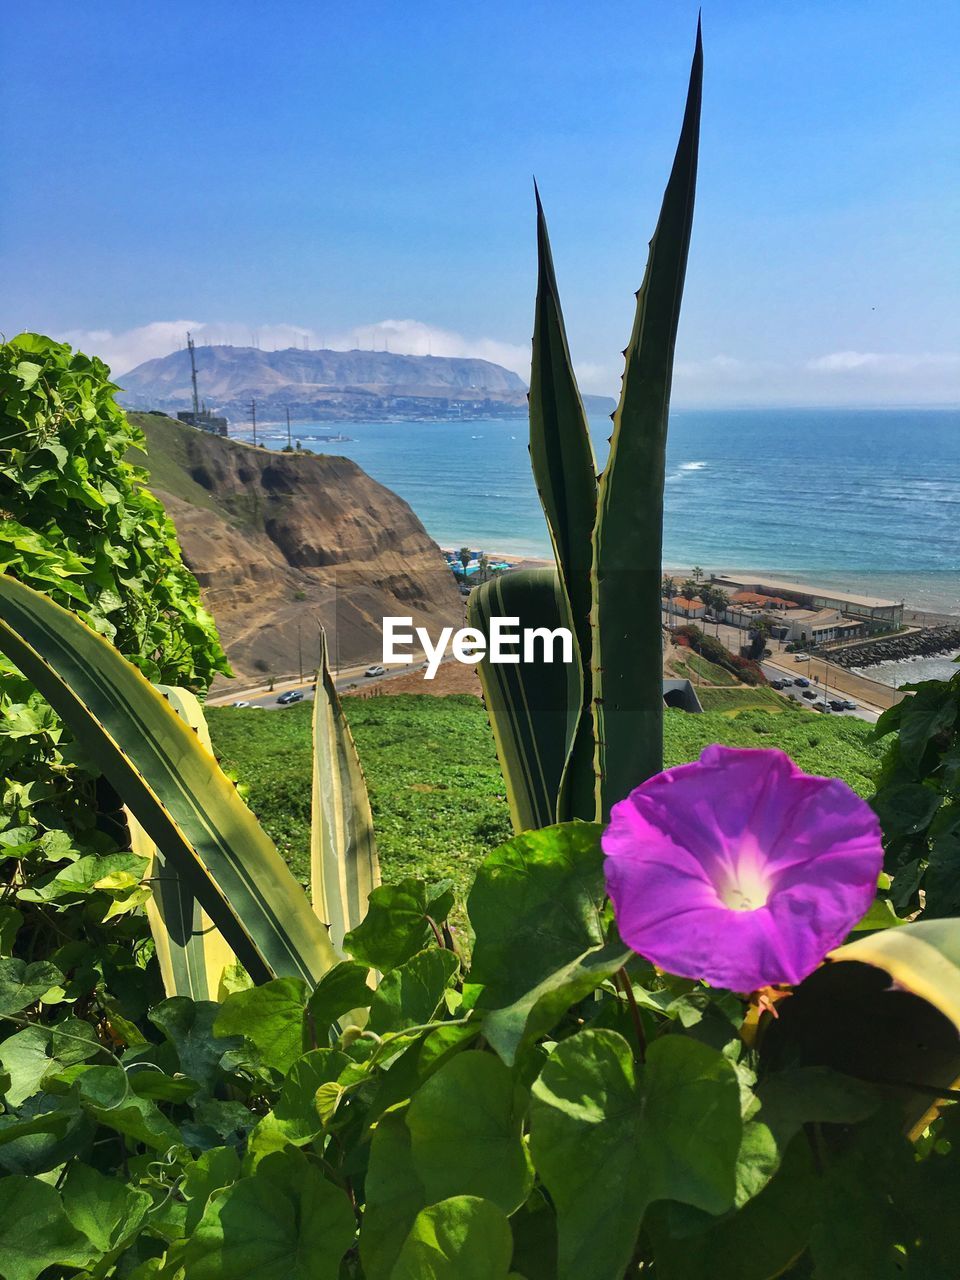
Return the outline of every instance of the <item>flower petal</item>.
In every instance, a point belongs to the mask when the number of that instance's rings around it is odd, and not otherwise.
[[[874,896],[882,858],[879,826],[871,809],[842,782],[803,774],[782,751],[725,748],[716,744],[706,749],[698,762],[671,769],[649,780],[614,808],[603,839],[607,885],[622,938],[630,947],[670,973],[746,992],[762,986],[801,982],[865,913]]]

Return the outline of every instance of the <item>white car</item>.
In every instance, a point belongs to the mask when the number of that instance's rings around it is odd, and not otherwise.
[[[809,655],[800,653],[801,654],[795,654],[794,657],[795,662],[801,662],[809,660]]]
[[[235,702],[231,705],[235,708],[246,708],[252,705],[249,700],[240,700]]]
[[[381,665],[376,664],[367,668],[364,673],[365,677],[378,677],[385,674],[385,668]]]

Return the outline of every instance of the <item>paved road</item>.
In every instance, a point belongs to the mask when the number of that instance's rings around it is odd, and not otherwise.
[[[812,679],[808,690],[793,685],[781,691],[781,696],[788,697],[809,708],[813,707],[814,701],[802,697],[803,693],[812,690],[818,694],[818,700],[822,700],[823,695],[822,688]],[[874,724],[878,718],[878,712],[859,705],[855,711],[831,712],[829,714],[857,718]],[[784,671],[764,661],[761,665],[768,680],[784,679]],[[797,663],[796,675],[805,675],[805,664]],[[838,695],[828,688],[826,696],[828,700]],[[787,678],[795,679],[795,675],[789,674]]]
[[[250,693],[239,698],[217,698],[218,705],[234,705],[239,700],[248,705],[270,710],[284,710],[284,704],[277,703],[279,696],[291,689],[296,689],[303,693],[303,701],[312,701],[314,695],[312,681],[306,681],[301,684],[294,682],[286,682],[275,690]],[[339,692],[353,686],[372,687],[400,676],[420,671],[423,667],[423,662],[419,661],[414,663],[389,667],[384,675],[379,677],[364,677],[362,669],[357,669],[335,679],[335,686]],[[443,659],[444,663],[456,660],[449,655]]]

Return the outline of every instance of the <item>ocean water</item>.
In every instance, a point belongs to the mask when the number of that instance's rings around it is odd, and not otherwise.
[[[665,506],[664,564],[682,569],[698,563],[709,573],[747,568],[869,594],[902,599],[919,609],[960,614],[960,411],[956,410],[812,410],[673,411],[670,424]],[[549,539],[530,471],[525,420],[294,424],[293,433],[308,449],[345,455],[407,500],[440,545],[534,556],[549,555]],[[611,423],[604,417],[591,423],[599,463],[605,461]],[[284,429],[266,427],[261,434],[274,448],[287,437]],[[316,436],[341,431],[350,442],[323,442]]]
[[[960,669],[950,654],[919,657],[877,664],[862,669],[854,668],[858,673],[867,677],[898,688],[906,684],[916,683],[927,680],[947,680],[956,674]]]

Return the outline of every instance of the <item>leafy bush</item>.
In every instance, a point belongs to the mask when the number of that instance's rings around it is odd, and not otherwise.
[[[887,748],[874,805],[883,822],[886,837],[887,871],[893,876],[892,897],[900,913],[915,912],[922,905],[925,919],[960,915],[960,671],[950,681],[930,681],[903,686],[912,694],[886,711],[875,726],[878,738],[894,735]]]
[[[694,624],[685,624],[675,629],[674,638],[689,645],[691,649],[716,665],[730,672],[745,684],[760,685],[768,683],[761,667],[756,661],[732,653],[715,637],[709,636]]]
[[[202,606],[196,581],[182,563],[173,527],[158,501],[143,487],[144,473],[123,460],[126,452],[143,441],[116,404],[106,366],[47,338],[25,333],[0,347],[0,559],[6,572],[70,609],[111,642],[150,679],[205,691],[215,672],[228,669],[212,620]],[[159,995],[155,973],[144,969],[152,950],[142,906],[148,892],[140,883],[144,860],[131,853],[116,794],[82,759],[69,733],[28,681],[0,656],[0,948],[11,964],[38,959],[55,964],[70,979],[28,1012],[33,1019],[83,1019],[83,1027],[121,1026],[144,1015],[149,1000]]]
[[[130,449],[143,448],[144,434],[132,426],[114,399],[116,390],[103,363],[37,334],[24,334],[0,346],[0,554],[5,572],[35,587],[78,615],[107,638],[151,680],[205,692],[215,674],[229,670],[212,619],[203,606],[195,579],[182,563],[174,527],[156,498],[145,488],[146,472],[123,460]]]
[[[831,1280],[895,1274],[898,1263],[921,1263],[946,1276],[956,1256],[952,1201],[960,1172],[960,1111],[949,1110],[916,1154],[880,1087],[847,1071],[865,1027],[859,964],[834,964],[827,993],[801,987],[792,999],[817,1011],[843,1046],[829,1066],[797,1060],[797,1020],[782,1015],[774,1036],[753,1042],[740,1026],[753,1007],[741,997],[659,974],[620,943],[605,899],[598,826],[575,823],[517,837],[486,860],[468,901],[476,939],[472,962],[439,942],[451,895],[413,878],[374,891],[366,919],[346,940],[351,955],[311,989],[300,979],[279,978],[212,1004],[173,998],[154,1005],[140,1037],[115,1050],[74,1021],[51,1037],[31,1027],[0,1047],[10,1110],[0,1123],[0,1274],[17,1277],[120,1274],[131,1277],[398,1280],[522,1276],[609,1280],[650,1270],[676,1280],[815,1275]],[[3,974],[0,999],[19,1000],[26,985],[39,994],[48,977],[36,967]],[[848,1270],[851,1246],[867,1260],[859,1273]],[[368,965],[384,974],[375,992],[367,984]],[[356,1009],[369,1009],[363,1031],[353,1020]],[[64,1180],[49,1176],[68,1161]]]

